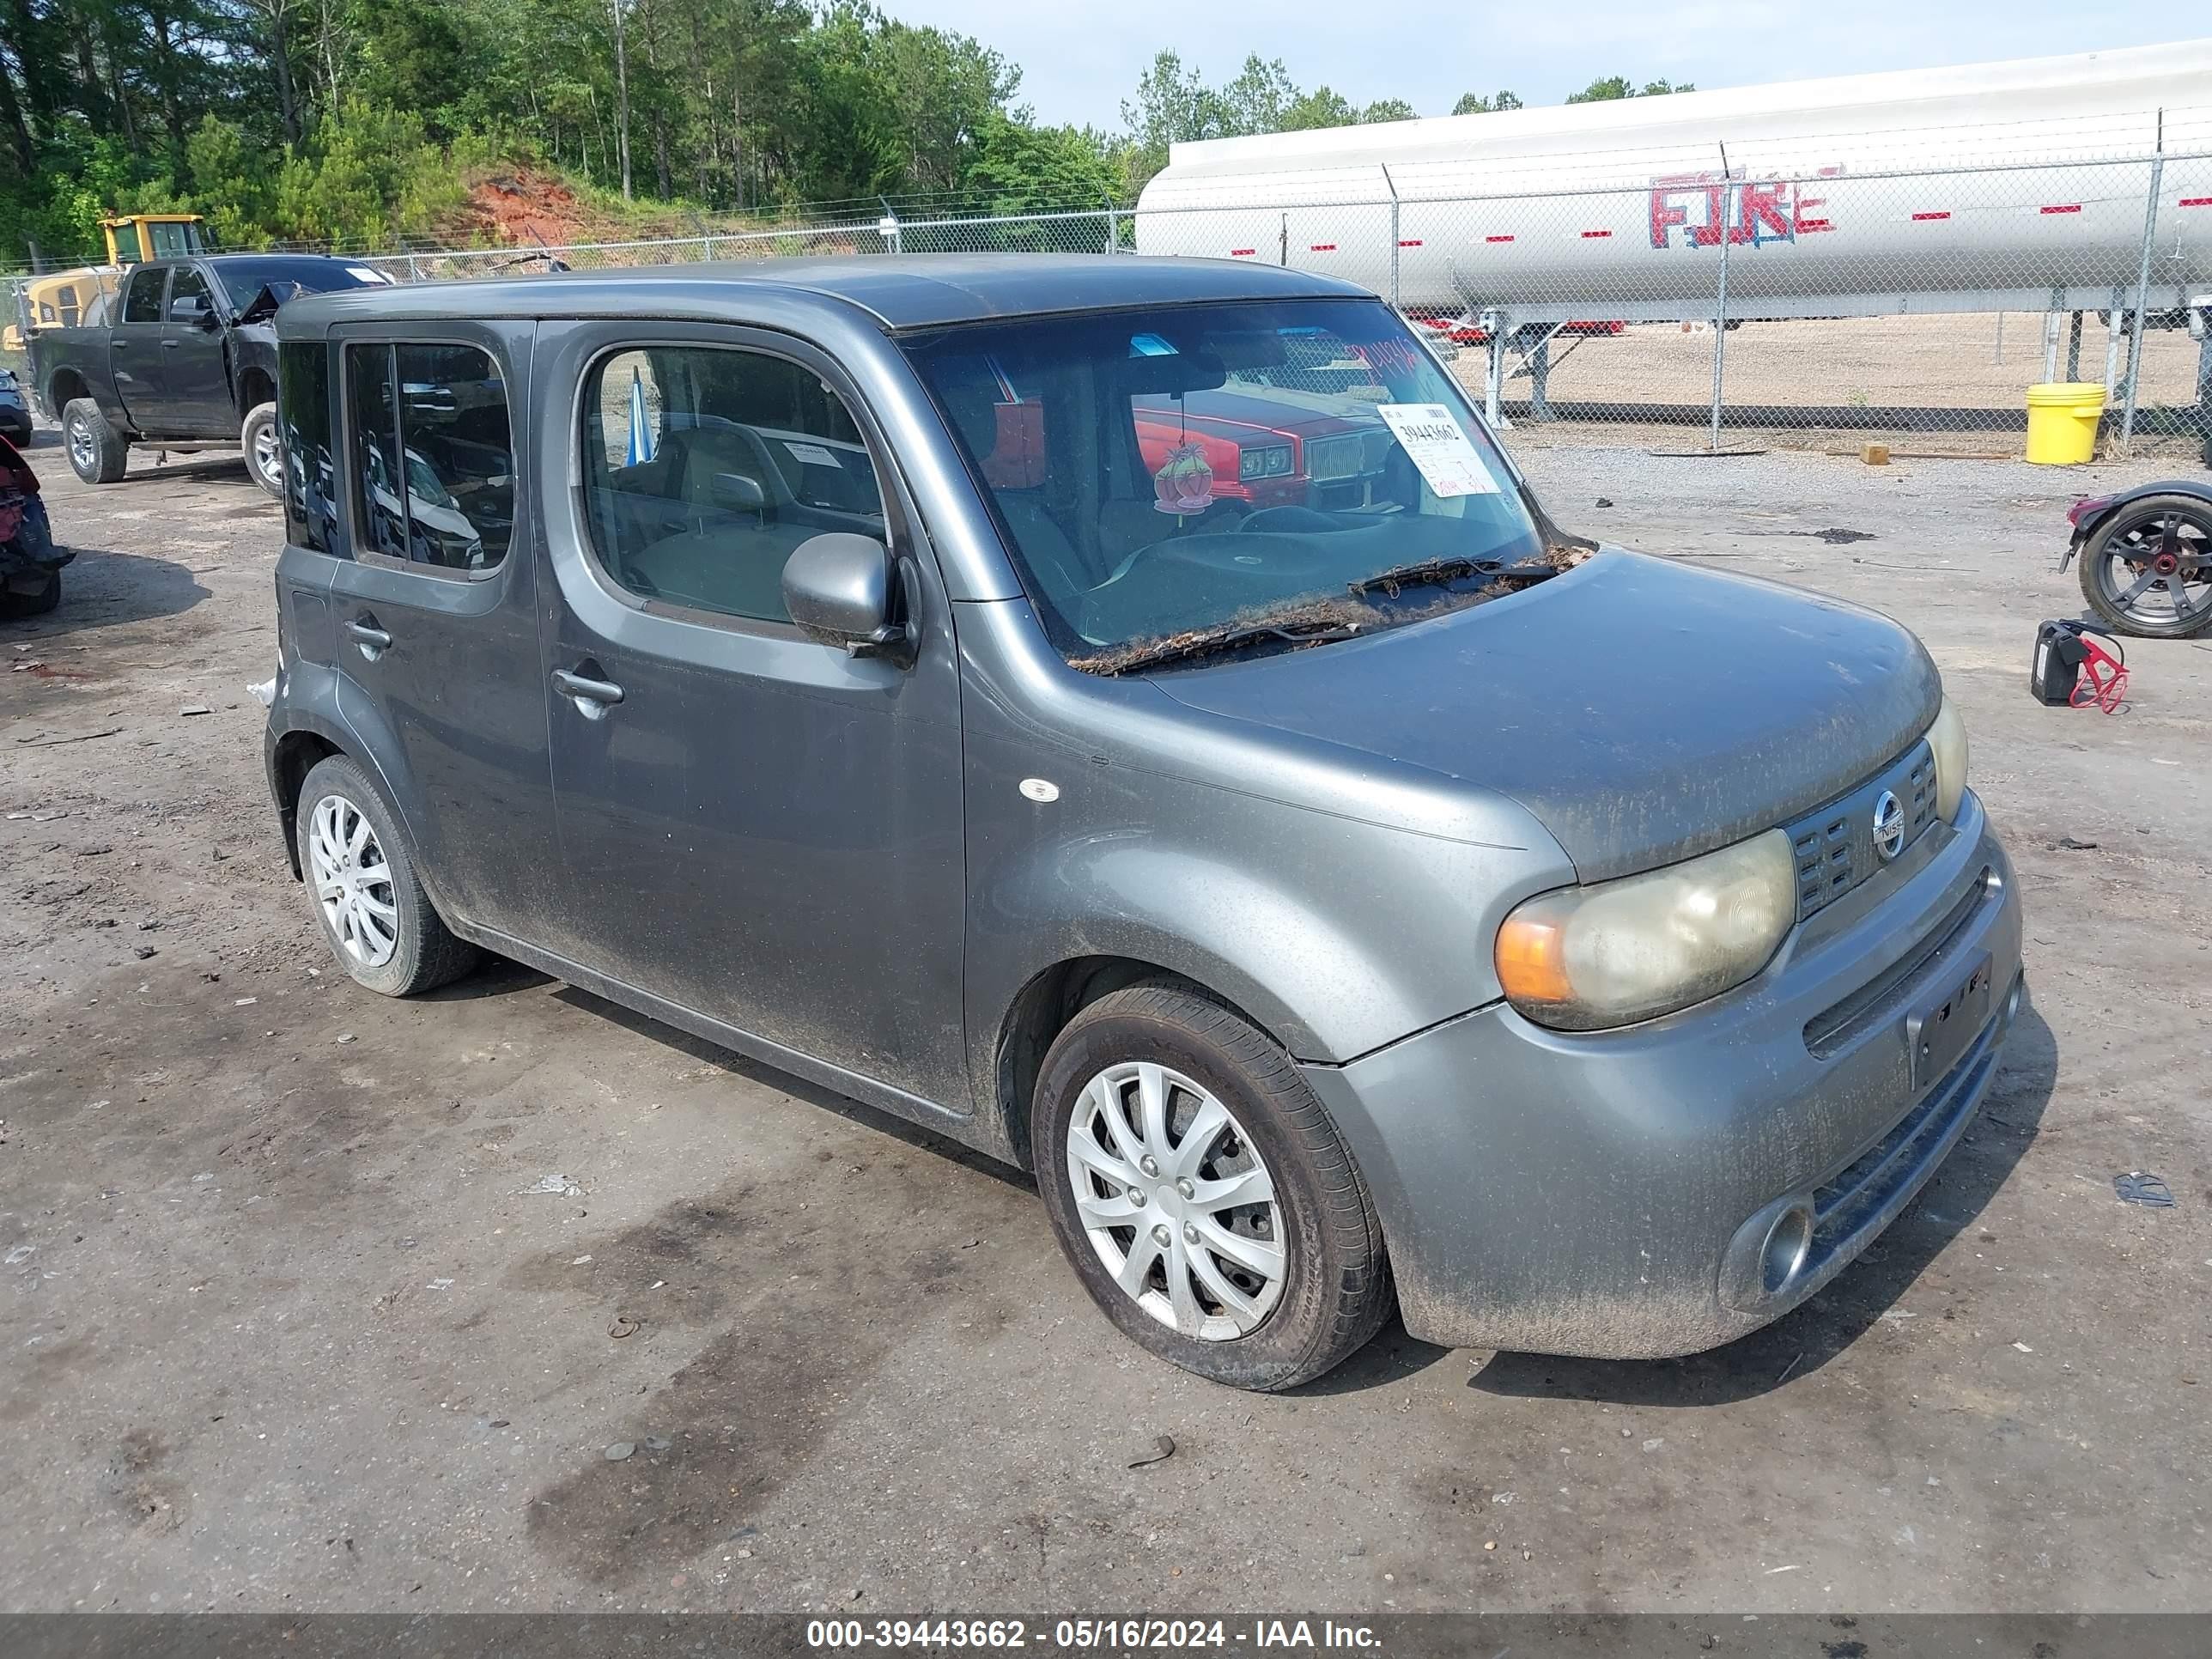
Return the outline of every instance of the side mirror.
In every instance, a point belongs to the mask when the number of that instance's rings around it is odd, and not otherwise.
[[[221,319],[212,308],[203,303],[191,314],[190,320],[203,331],[216,332],[222,327]]]
[[[883,543],[852,532],[826,532],[806,540],[788,556],[781,578],[782,596],[792,621],[811,640],[843,647],[852,656],[882,655],[902,660],[910,655],[913,633],[907,623],[893,620],[899,605],[891,556]]]
[[[714,505],[724,511],[759,514],[765,510],[767,503],[766,493],[759,480],[744,474],[726,471],[714,474],[711,487],[711,494]]]

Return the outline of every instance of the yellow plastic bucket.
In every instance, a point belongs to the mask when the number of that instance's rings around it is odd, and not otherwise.
[[[2106,397],[2106,386],[2094,383],[2045,383],[2030,386],[2027,391],[2027,425],[2026,459],[2030,463],[2046,465],[2073,465],[2091,462],[2094,455],[2098,430]]]

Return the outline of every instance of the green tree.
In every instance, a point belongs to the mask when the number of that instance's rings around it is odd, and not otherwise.
[[[1625,76],[1614,76],[1594,80],[1581,92],[1570,94],[1565,101],[1569,104],[1607,101],[1644,96],[1655,96],[1696,90],[1693,83],[1674,84],[1662,78],[1648,82],[1639,90]]]
[[[1274,131],[1298,131],[1355,125],[1362,118],[1360,112],[1344,96],[1324,84],[1296,98],[1285,108]]]
[[[1146,176],[1164,166],[1170,145],[1226,136],[1225,113],[1220,95],[1207,86],[1197,70],[1186,68],[1176,52],[1163,49],[1140,76],[1134,101],[1123,101],[1121,112]]]
[[[1481,95],[1471,92],[1462,94],[1452,108],[1451,114],[1457,115],[1516,110],[1524,107],[1522,99],[1510,91],[1502,89],[1492,94]]]
[[[1089,128],[1036,126],[995,112],[987,121],[967,183],[983,196],[982,209],[993,214],[1034,213],[1057,209],[1087,209],[1123,200],[1129,190],[1127,153],[1106,136]],[[1043,245],[1065,245],[1069,239],[1056,227],[1039,227],[1037,240]]]

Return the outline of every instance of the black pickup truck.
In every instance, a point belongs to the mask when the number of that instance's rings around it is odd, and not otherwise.
[[[358,261],[305,254],[234,254],[137,264],[85,325],[38,330],[30,338],[31,386],[48,416],[61,423],[72,469],[86,483],[112,483],[123,477],[131,443],[152,443],[171,451],[241,446],[252,476],[274,496],[283,494],[282,455],[276,428],[275,308],[295,294],[357,288],[386,282],[382,273]]]

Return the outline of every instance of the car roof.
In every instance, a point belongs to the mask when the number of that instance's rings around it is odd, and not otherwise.
[[[1018,316],[1198,302],[1314,297],[1373,297],[1369,290],[1332,278],[1279,267],[1230,260],[1092,254],[953,253],[774,259],[545,274],[484,280],[410,283],[301,297],[280,313],[285,335],[297,338],[343,322],[622,315],[687,316],[744,321],[748,295],[775,294],[786,301],[811,299],[864,310],[886,329],[906,330]]]
[[[271,249],[262,251],[246,250],[224,252],[166,256],[161,260],[144,263],[178,263],[196,259],[217,266],[235,264],[286,262],[312,262],[327,264],[359,264],[362,261],[331,255]]]

